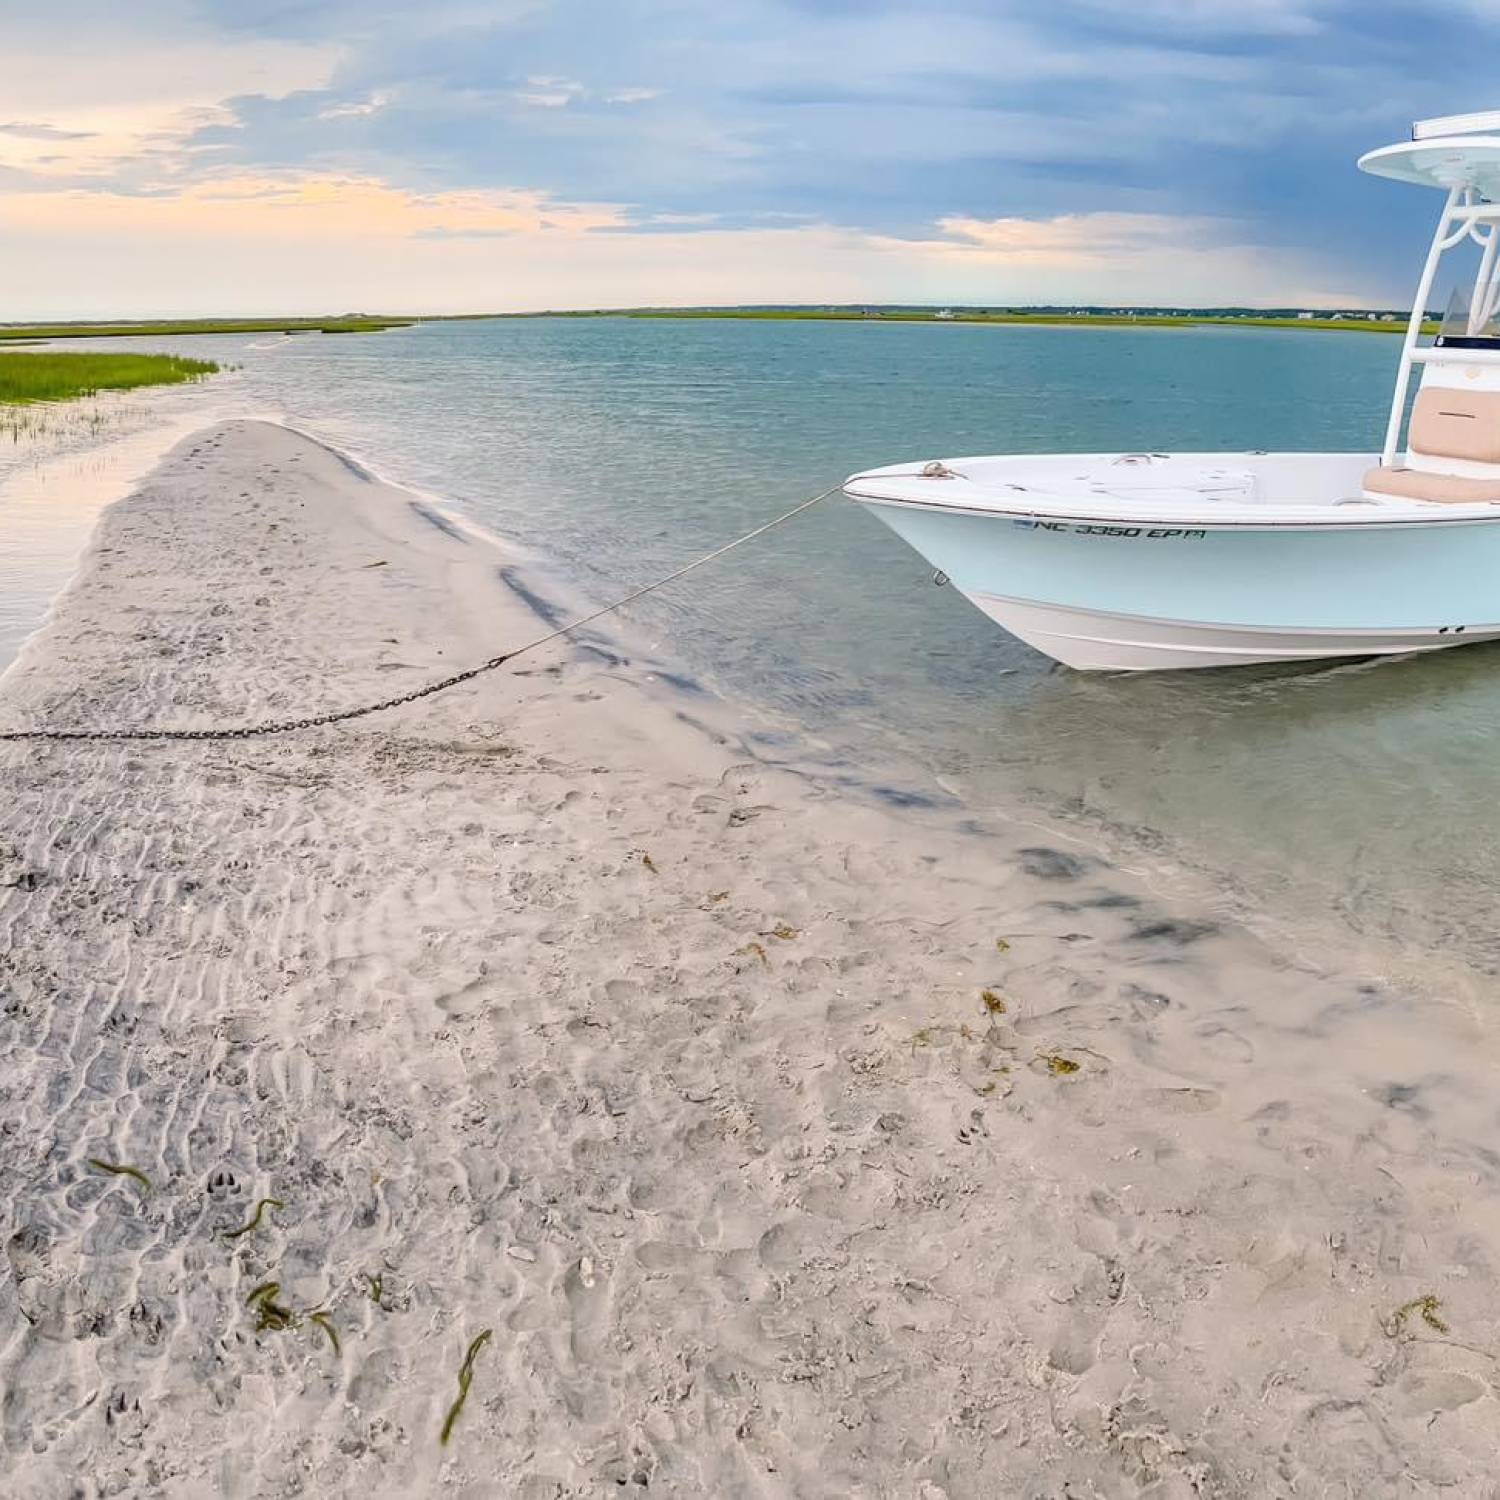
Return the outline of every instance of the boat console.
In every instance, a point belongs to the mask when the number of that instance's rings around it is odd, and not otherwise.
[[[1500,243],[1500,111],[1420,121],[1413,128],[1411,141],[1369,152],[1358,161],[1362,170],[1394,180],[1442,188],[1447,194],[1419,284],[1398,370],[1381,464],[1365,476],[1365,495],[1398,497],[1438,504],[1500,504]],[[1420,344],[1438,265],[1448,253],[1469,245],[1478,246],[1478,266],[1470,292],[1455,292],[1431,345]],[[1412,370],[1421,366],[1420,389],[1408,415],[1407,402]],[[1406,452],[1399,452],[1404,427]]]

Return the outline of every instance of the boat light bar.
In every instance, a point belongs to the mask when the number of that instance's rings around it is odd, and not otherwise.
[[[1445,116],[1414,122],[1411,133],[1414,141],[1479,132],[1493,131],[1500,132],[1500,110],[1495,110]]]

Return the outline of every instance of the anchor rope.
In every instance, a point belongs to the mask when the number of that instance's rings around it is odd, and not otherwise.
[[[613,601],[504,653],[403,694],[360,706],[303,717],[229,728],[28,728],[0,731],[0,744],[33,741],[219,741],[267,737],[354,720],[424,699],[493,671],[553,641],[566,637],[683,577],[789,521],[840,491],[843,485],[834,485],[736,538],[721,545],[652,582],[636,588]]]

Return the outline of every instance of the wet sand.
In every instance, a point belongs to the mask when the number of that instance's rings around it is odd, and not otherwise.
[[[1500,1056],[1491,996],[1435,957],[1422,984],[1369,955],[1288,953],[1204,910],[1164,906],[1143,878],[1029,828],[967,826],[950,810],[892,806],[758,760],[710,702],[597,637],[383,716],[275,740],[0,747],[0,1449],[6,1495],[447,1495],[1004,1496],[1498,1495],[1500,1161],[1492,1087]],[[545,629],[505,554],[432,508],[286,428],[239,421],[197,435],[104,519],[78,578],[0,688],[0,724],[241,723],[383,698]],[[439,1441],[468,1349],[487,1330],[447,1446]]]

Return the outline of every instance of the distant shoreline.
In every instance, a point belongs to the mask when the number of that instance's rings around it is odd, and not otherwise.
[[[658,320],[802,321],[973,324],[1001,326],[1132,327],[1240,327],[1405,334],[1408,314],[1398,314],[1393,319],[1369,318],[1152,311],[1138,313],[1038,311],[995,312],[789,308],[781,309],[745,308],[624,308],[591,310],[565,310],[485,315],[459,315],[466,318],[586,318],[615,317]],[[1430,319],[1423,324],[1423,332],[1437,333],[1438,323]]]
[[[1409,314],[1387,309],[1378,317],[1300,315],[1286,312],[1145,309],[1132,311],[1021,309],[1004,311],[887,307],[745,307],[691,308],[639,307],[391,316],[342,316],[326,318],[189,319],[130,322],[70,322],[0,325],[0,344],[75,338],[150,337],[253,333],[372,333],[430,323],[551,318],[621,318],[655,320],[789,321],[966,324],[970,325],[1153,328],[1231,327],[1404,334]],[[1429,318],[1423,325],[1423,333],[1436,334],[1439,322]]]

